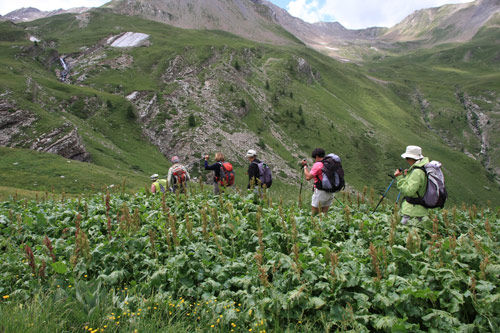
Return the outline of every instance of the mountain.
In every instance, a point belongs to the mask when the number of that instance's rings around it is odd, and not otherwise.
[[[232,1],[216,0],[207,1],[203,0],[168,1],[160,0],[113,0],[102,7],[111,8],[115,13],[132,16],[136,16],[165,23],[185,29],[205,29],[226,31],[245,38],[256,41],[270,43],[287,44],[300,42],[297,39],[272,19],[270,8],[260,0],[236,0]]]
[[[10,12],[1,18],[15,22],[23,22],[35,20],[46,17],[68,13],[83,13],[89,10],[89,8],[83,7],[78,7],[65,10],[61,9],[50,11],[41,11],[38,9],[31,7],[26,8],[22,8]]]
[[[453,42],[464,42],[470,40],[489,21],[496,16],[500,14],[500,0],[477,0],[470,3],[447,5],[441,7],[419,10],[408,16],[401,22],[388,30],[381,38],[392,41],[424,41],[434,45],[439,44]]]
[[[499,83],[498,24],[483,26],[469,42],[405,50],[403,43],[392,46],[399,51],[366,55],[362,66],[339,62],[302,44],[283,29],[275,30],[283,43],[262,43],[240,37],[221,30],[185,29],[135,16],[118,14],[112,8],[101,8],[81,15],[65,14],[17,24],[7,21],[0,24],[0,145],[21,149],[15,162],[0,161],[0,167],[13,175],[9,183],[0,182],[0,186],[16,186],[24,190],[33,190],[33,184],[44,191],[54,185],[56,189],[89,189],[92,179],[102,179],[102,169],[93,169],[84,181],[80,175],[82,167],[76,160],[122,175],[147,182],[151,173],[165,173],[172,155],[178,155],[188,164],[194,176],[206,175],[200,163],[201,156],[222,150],[236,168],[238,186],[245,186],[246,149],[257,149],[261,158],[272,165],[276,181],[272,191],[294,200],[300,176],[296,161],[309,155],[313,148],[320,146],[341,156],[350,188],[362,192],[365,186],[384,191],[389,180],[386,174],[398,167],[405,167],[400,155],[408,143],[422,145],[425,154],[443,163],[452,203],[500,203],[500,151],[497,113],[500,108]],[[54,177],[57,159],[49,159],[54,166],[37,167],[38,156],[33,151],[58,153],[76,165],[69,187],[67,175]],[[318,25],[321,29],[342,31],[342,26]],[[244,2],[251,7],[259,2]]]

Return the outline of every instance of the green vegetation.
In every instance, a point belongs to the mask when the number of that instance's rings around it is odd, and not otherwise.
[[[400,225],[397,209],[382,205],[376,214],[370,214],[377,198],[363,193],[354,198],[345,193],[337,195],[346,207],[333,206],[327,216],[311,218],[309,207],[303,209],[296,204],[282,204],[265,195],[260,199],[254,194],[229,192],[221,196],[212,196],[195,185],[185,194],[152,195],[142,192],[130,195],[115,189],[72,199],[47,196],[28,201],[14,198],[0,204],[0,319],[0,327],[6,331],[48,332],[53,331],[171,331],[176,330],[199,331],[320,331],[450,331],[457,327],[473,331],[498,331],[500,324],[499,292],[500,260],[499,253],[500,211],[472,206],[431,212],[429,218],[404,226]]]

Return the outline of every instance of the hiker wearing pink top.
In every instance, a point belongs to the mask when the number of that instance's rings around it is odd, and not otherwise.
[[[321,204],[321,211],[325,214],[327,213],[329,208],[331,205],[334,198],[334,193],[323,190],[317,188],[317,182],[321,183],[323,180],[323,174],[322,170],[324,165],[322,161],[325,157],[325,153],[324,149],[320,148],[316,148],[312,153],[312,157],[315,161],[311,169],[309,170],[306,160],[303,160],[302,163],[306,180],[315,179],[314,191],[312,197],[311,203],[312,209],[313,214],[319,214],[319,207]]]

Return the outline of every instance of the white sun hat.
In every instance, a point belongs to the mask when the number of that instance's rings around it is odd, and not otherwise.
[[[154,174],[150,176],[151,181],[152,180],[154,180],[158,179],[158,174]]]
[[[422,151],[421,147],[417,146],[409,145],[411,146],[407,146],[406,149],[405,153],[400,156],[403,158],[411,158],[415,160],[419,160],[423,158]]]
[[[254,150],[251,149],[247,151],[246,156],[247,157],[252,157],[257,156],[257,152]]]

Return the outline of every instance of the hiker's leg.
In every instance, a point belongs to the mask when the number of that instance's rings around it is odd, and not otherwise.
[[[401,224],[406,225],[411,218],[410,216],[406,215],[404,215],[401,220]]]
[[[312,214],[315,215],[319,213],[319,191],[315,188],[314,187],[313,194],[311,200],[311,202]]]
[[[329,206],[323,206],[322,209],[323,214],[325,214],[326,215],[329,209]]]
[[[214,185],[214,193],[215,195],[219,195],[220,193],[219,185],[218,182],[215,182]]]

